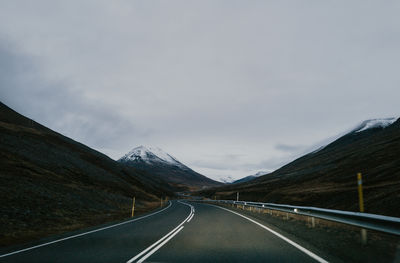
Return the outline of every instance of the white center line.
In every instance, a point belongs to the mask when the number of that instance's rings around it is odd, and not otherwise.
[[[191,209],[190,214],[175,228],[167,234],[157,241],[138,254],[134,257],[127,261],[127,263],[131,263],[138,259],[140,259],[136,262],[142,262],[153,254],[170,240],[179,232],[183,229],[182,225],[190,220],[194,215],[194,211],[193,206],[183,202],[179,201],[178,202],[180,203],[189,206]]]
[[[193,217],[194,215],[194,213],[193,213],[190,218],[189,218],[187,222],[189,223]]]
[[[171,235],[165,240],[160,244],[148,253],[138,261],[137,262],[137,263],[141,263],[149,257],[164,245],[184,228],[184,226],[181,226],[178,230]]]

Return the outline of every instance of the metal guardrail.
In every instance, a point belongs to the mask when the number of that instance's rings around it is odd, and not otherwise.
[[[367,213],[353,212],[320,208],[315,207],[297,206],[279,204],[255,202],[240,201],[226,200],[201,200],[207,202],[239,205],[251,207],[268,209],[280,211],[295,214],[324,219],[327,220],[346,224],[356,226],[361,228],[375,230],[396,235],[400,235],[400,218]]]

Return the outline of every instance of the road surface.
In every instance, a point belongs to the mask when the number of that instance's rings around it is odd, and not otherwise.
[[[261,262],[326,262],[324,259],[294,242],[268,228],[261,223],[227,209],[206,204],[190,203],[183,201],[171,201],[166,208],[147,215],[106,227],[73,235],[63,239],[58,239],[13,251],[1,251],[0,262],[119,262]]]

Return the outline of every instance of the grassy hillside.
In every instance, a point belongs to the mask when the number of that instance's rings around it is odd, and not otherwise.
[[[182,168],[177,166],[159,163],[154,163],[148,164],[143,161],[136,162],[132,161],[120,161],[121,163],[134,168],[138,170],[151,173],[153,176],[162,180],[165,180],[170,188],[175,191],[192,191],[210,187],[215,186],[219,186],[223,184],[213,180],[194,171],[187,167]]]
[[[172,195],[167,189],[161,187],[164,182],[152,180],[149,174],[131,168],[127,168],[106,156],[94,150],[57,133],[17,113],[1,103],[0,108],[0,197],[1,201],[0,230],[0,242],[1,246],[27,241],[53,234],[107,222],[117,219],[125,218],[130,215],[131,199],[135,195],[137,202],[137,212],[144,212],[159,206],[159,200],[161,196]]]
[[[377,128],[355,133],[354,132],[340,138],[320,151],[306,155],[273,172],[246,183],[231,185],[201,192],[205,196],[211,197],[215,195],[221,199],[235,199],[238,190],[242,200],[247,200],[322,207],[354,211],[358,211],[358,199],[356,175],[360,171],[363,175],[364,195],[366,212],[396,216],[400,217],[400,201],[400,119],[387,128]]]

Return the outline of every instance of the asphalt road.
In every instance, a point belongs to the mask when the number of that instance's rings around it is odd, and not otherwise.
[[[168,207],[154,213],[115,225],[86,232],[75,234],[63,240],[56,239],[33,248],[28,247],[15,251],[1,251],[0,262],[130,262],[271,262],[325,262],[323,259],[294,242],[269,229],[256,221],[226,209],[205,204],[172,201]]]

